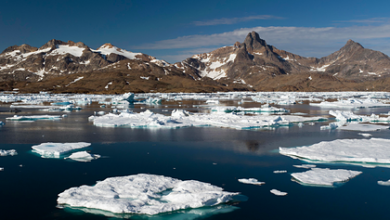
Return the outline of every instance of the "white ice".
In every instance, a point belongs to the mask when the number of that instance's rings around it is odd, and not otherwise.
[[[40,115],[22,116],[15,115],[12,117],[5,118],[8,120],[17,121],[32,120],[30,121],[41,120],[57,120],[62,118],[62,116],[60,115]]]
[[[124,112],[118,115],[110,113],[102,116],[93,116],[89,117],[89,120],[93,121],[94,125],[105,127],[117,127],[122,126],[144,128],[176,128],[196,126],[209,126],[230,128],[237,129],[254,129],[275,126],[286,126],[292,123],[295,123],[313,121],[324,120],[324,117],[305,117],[288,115],[278,116],[267,116],[263,115],[247,116],[238,115],[230,113],[220,114],[215,114],[191,113],[193,114],[183,113],[181,114],[177,112],[184,112],[184,110],[174,110],[171,116],[167,116],[146,110],[146,111],[138,113]]]
[[[379,115],[372,114],[371,116],[359,115],[357,115],[350,111],[344,111],[334,110],[336,111],[331,110],[330,109],[329,114],[336,117],[336,120],[341,121],[358,121],[363,122],[382,123],[386,123],[390,122],[390,116],[388,117],[379,117]]]
[[[279,148],[279,152],[284,155],[299,159],[308,160],[314,162],[336,162],[359,163],[369,163],[373,165],[390,164],[390,139],[370,138],[372,139],[340,139],[332,141],[325,141],[309,146],[290,148]]]
[[[368,133],[357,133],[360,135],[364,137],[368,138],[372,136],[372,134]]]
[[[317,165],[307,164],[304,164],[300,165],[292,165],[297,168],[302,168],[306,169],[315,168],[316,166]]]
[[[92,160],[100,158],[102,156],[95,154],[91,154],[86,151],[79,151],[81,152],[76,152],[71,154],[70,156],[65,158],[65,159],[69,159],[74,160],[80,162],[91,162]]]
[[[39,145],[36,145],[32,146],[33,152],[35,152],[41,155],[42,157],[47,158],[60,158],[60,155],[71,151],[87,147],[91,145],[90,143],[81,142],[67,143],[53,143],[49,142],[47,143],[43,143]]]
[[[270,190],[271,193],[278,196],[284,196],[288,194],[285,192],[280,191],[276,189],[274,189]]]
[[[10,150],[6,150],[0,149],[0,156],[12,156],[17,155],[17,154],[16,150],[12,149]]]
[[[315,186],[326,186],[330,187],[334,186],[335,183],[345,182],[349,180],[362,173],[362,172],[358,171],[354,171],[342,169],[337,169],[333,170],[329,169],[313,168],[312,169],[305,172],[297,173],[292,173],[291,176],[299,183],[304,185]]]
[[[386,181],[378,181],[376,182],[380,185],[386,186],[390,186],[390,180]]]
[[[128,176],[108,178],[102,181],[98,181],[95,185],[91,186],[83,185],[79,187],[72,187],[59,194],[57,200],[58,204],[65,204],[74,207],[83,207],[93,209],[105,210],[114,213],[123,213],[146,214],[150,215],[184,209],[213,206],[234,200],[234,196],[239,193],[224,192],[222,188],[206,183],[193,180],[184,181],[165,176],[146,174],[137,174]]]
[[[250,178],[246,179],[244,178],[242,179],[238,179],[238,181],[245,184],[260,185],[262,185],[266,183],[264,182],[260,182],[256,179],[254,178]]]
[[[389,126],[379,125],[365,124],[361,124],[349,123],[351,124],[346,124],[348,125],[338,127],[338,129],[344,130],[359,131],[374,131],[386,129],[389,129]]]
[[[342,108],[365,108],[382,107],[386,107],[390,106],[390,104],[386,104],[377,100],[378,99],[361,99],[349,98],[345,100],[340,100],[333,102],[324,101],[320,103],[310,103],[310,105],[322,107]]]
[[[276,170],[272,172],[276,174],[283,173],[287,173],[287,171],[285,170]]]

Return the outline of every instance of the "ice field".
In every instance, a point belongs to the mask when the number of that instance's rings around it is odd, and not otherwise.
[[[373,211],[380,220],[386,213],[380,208],[389,195],[390,163],[390,92],[328,92],[320,93],[266,92],[262,93],[242,92],[215,93],[211,94],[162,93],[106,95],[72,94],[52,94],[45,92],[38,94],[19,94],[15,92],[1,92],[0,97],[0,171],[0,187],[14,191],[14,195],[4,192],[1,197],[10,201],[0,209],[6,218],[25,219],[30,213],[41,219],[237,219],[257,219],[260,210],[267,219],[282,219],[291,218],[310,219],[311,211],[304,215],[297,211],[301,207],[322,211],[331,209],[324,217],[332,219],[346,218],[351,213],[336,207],[341,206],[348,210],[359,209],[352,216],[356,219],[366,219]],[[362,191],[351,193],[363,187],[370,190]],[[16,207],[28,210],[16,213]],[[289,210],[285,213],[277,212],[280,208]],[[367,206],[365,200],[375,205]],[[26,195],[26,200],[18,203]],[[33,198],[37,198],[39,202],[33,202]]]

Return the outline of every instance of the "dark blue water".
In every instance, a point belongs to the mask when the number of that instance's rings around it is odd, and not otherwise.
[[[70,187],[93,184],[108,177],[121,176],[143,173],[164,175],[184,180],[196,180],[213,184],[231,192],[239,192],[248,197],[248,201],[209,209],[200,209],[197,215],[188,210],[163,214],[151,217],[143,216],[124,216],[136,219],[194,219],[198,217],[205,219],[353,219],[388,219],[387,202],[390,195],[390,187],[380,186],[376,181],[390,179],[390,168],[366,168],[359,166],[336,164],[318,164],[320,168],[339,168],[362,171],[362,174],[336,188],[308,187],[291,181],[290,173],[307,171],[291,166],[302,162],[278,154],[275,150],[279,147],[289,147],[309,145],[322,141],[344,138],[362,138],[357,132],[343,131],[321,131],[319,127],[327,123],[317,123],[313,126],[306,124],[300,129],[297,125],[287,128],[278,128],[272,131],[245,131],[217,128],[192,128],[155,130],[123,128],[97,128],[85,119],[95,110],[91,108],[84,111],[70,113],[68,118],[58,121],[39,121],[31,123],[8,122],[0,130],[0,149],[15,149],[19,152],[17,156],[0,157],[0,166],[6,169],[0,173],[0,219],[111,219],[101,213],[93,214],[81,210],[56,208],[57,195]],[[68,142],[83,141],[92,143],[88,150],[103,157],[88,163],[73,162],[61,159],[44,159],[31,153],[31,145],[49,142]],[[248,185],[237,182],[238,178],[256,178],[267,183],[261,186]],[[374,137],[389,138],[390,130],[370,132]],[[270,189],[277,189],[288,193],[287,197],[279,197],[270,193]],[[319,111],[320,109],[305,107],[295,111]],[[287,170],[289,173],[273,174],[273,170]],[[4,120],[8,113],[0,115],[0,120]]]

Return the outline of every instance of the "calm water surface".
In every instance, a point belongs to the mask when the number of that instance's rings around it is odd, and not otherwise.
[[[121,176],[143,173],[158,174],[185,180],[193,179],[219,186],[230,192],[240,192],[249,198],[246,202],[224,205],[207,209],[187,210],[153,216],[121,216],[139,219],[309,219],[388,219],[388,206],[387,202],[390,197],[390,187],[380,186],[376,181],[390,179],[390,168],[366,168],[359,166],[336,164],[319,164],[319,168],[342,168],[364,172],[338,188],[307,187],[291,181],[290,173],[307,171],[291,166],[303,163],[277,153],[278,147],[291,147],[309,145],[323,141],[348,138],[364,138],[358,132],[342,131],[321,131],[320,126],[329,123],[325,122],[310,125],[305,122],[303,127],[293,126],[260,131],[247,131],[219,128],[145,129],[117,128],[102,128],[93,126],[87,119],[94,111],[109,110],[99,108],[96,103],[78,112],[68,113],[68,117],[58,121],[8,122],[4,118],[12,116],[7,105],[0,105],[0,120],[7,124],[0,128],[0,149],[17,149],[18,156],[0,157],[0,166],[6,169],[0,173],[0,219],[113,219],[112,214],[91,210],[60,209],[56,207],[57,195],[70,187],[93,184],[108,177]],[[74,162],[61,159],[44,159],[31,153],[31,145],[47,142],[76,142],[77,140],[92,143],[88,150],[103,157],[88,163]],[[283,106],[294,112],[306,112],[311,116],[326,115],[328,110],[303,105]],[[179,104],[174,102],[168,102],[156,107],[144,107],[156,112],[167,114]],[[240,178],[256,178],[267,183],[261,186],[241,184],[236,180]],[[386,113],[390,108],[360,109],[357,114]],[[65,114],[62,112],[47,112],[26,109],[18,115],[41,114]],[[191,106],[202,102],[183,101],[182,107],[191,111],[206,111]],[[390,130],[370,132],[374,137],[389,138]],[[279,197],[270,193],[271,188],[289,192],[287,196]],[[287,170],[289,173],[273,174],[273,170]],[[142,106],[132,106],[135,112],[143,111]],[[257,103],[247,103],[245,107],[259,106]],[[167,108],[169,112],[162,112]]]

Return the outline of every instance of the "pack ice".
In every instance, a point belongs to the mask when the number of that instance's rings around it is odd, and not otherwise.
[[[294,179],[297,182],[303,185],[316,186],[325,186],[330,187],[334,186],[335,183],[345,182],[349,180],[362,173],[362,172],[358,171],[354,171],[342,169],[337,169],[333,170],[329,169],[313,168],[312,169],[305,172],[297,173],[292,173],[291,175]]]
[[[108,178],[102,181],[98,181],[94,186],[84,186],[70,188],[59,194],[57,200],[58,204],[65,204],[71,207],[83,207],[93,209],[105,210],[114,213],[123,213],[146,214],[150,215],[184,209],[213,206],[235,200],[234,197],[240,193],[225,192],[222,188],[210,184],[192,180],[184,181],[177,179],[160,175],[140,174],[127,176]]]
[[[390,164],[390,139],[372,138],[370,139],[340,139],[328,142],[324,141],[310,146],[297,147],[293,148],[286,148],[280,147],[279,152],[284,155],[289,156],[295,159],[308,160],[314,162],[335,162],[358,163],[367,163],[375,165],[386,165]]]
[[[127,112],[123,112],[118,115],[110,113],[102,116],[93,116],[89,117],[89,120],[93,121],[94,125],[105,127],[116,127],[123,126],[139,128],[146,128],[150,127],[155,128],[177,128],[195,126],[210,126],[231,128],[238,129],[254,129],[273,126],[285,126],[294,123],[313,121],[326,120],[324,117],[306,117],[290,115],[276,116],[257,115],[253,116],[244,116],[231,113],[212,114],[198,113],[197,114],[188,112],[180,109],[172,110],[171,116],[167,116],[160,114],[154,113],[148,110],[139,113]]]
[[[349,98],[345,100],[340,100],[333,102],[324,101],[320,103],[310,103],[310,105],[322,107],[333,108],[367,108],[382,107],[386,107],[390,106],[390,104],[384,103],[376,99],[370,99],[372,98],[364,99]]]
[[[36,145],[32,146],[33,152],[35,152],[41,155],[42,157],[47,158],[60,158],[60,155],[71,151],[87,147],[91,145],[90,143],[81,142],[69,143],[53,143],[49,142],[47,143],[43,143],[39,145]]]

